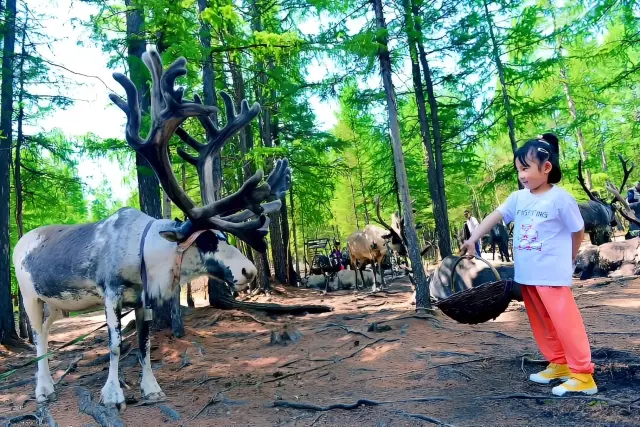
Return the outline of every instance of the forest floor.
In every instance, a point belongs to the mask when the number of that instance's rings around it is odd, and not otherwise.
[[[207,306],[187,310],[185,317],[186,337],[177,339],[168,333],[156,333],[152,338],[152,358],[155,375],[167,396],[166,403],[138,407],[140,366],[137,362],[135,332],[125,332],[120,372],[128,387],[124,391],[129,403],[121,419],[128,426],[329,426],[411,426],[436,424],[462,426],[640,426],[640,279],[615,281],[602,279],[580,282],[573,288],[590,336],[601,401],[586,399],[555,399],[550,388],[528,382],[528,374],[544,368],[533,339],[522,303],[512,302],[507,311],[494,321],[474,326],[459,324],[441,314],[438,321],[414,317],[414,308],[409,302],[412,292],[406,278],[398,278],[388,287],[388,293],[368,294],[342,290],[325,295],[316,290],[278,287],[272,296],[261,296],[253,299],[288,304],[315,303],[332,305],[334,312],[318,315],[270,317],[263,314],[216,310]],[[108,334],[103,328],[81,343],[63,349],[49,361],[55,382],[77,358],[83,359],[57,386],[58,399],[48,405],[51,415],[60,426],[96,426],[94,418],[79,412],[75,386],[87,387],[97,401],[108,372],[107,349]],[[37,406],[33,399],[35,366],[27,366],[0,383],[0,425],[15,416],[36,412]],[[53,328],[50,346],[54,348],[101,325],[105,316],[95,313],[58,321]],[[302,338],[286,346],[270,345],[271,332],[285,329],[301,331]],[[6,367],[34,357],[33,351],[20,353],[0,346],[0,366]],[[352,409],[310,410],[285,407],[286,402],[317,405],[354,404]],[[371,322],[392,328],[383,332],[367,332]],[[360,399],[376,400],[378,405],[355,404]],[[181,416],[174,421],[169,414]],[[30,425],[28,421],[13,425]]]

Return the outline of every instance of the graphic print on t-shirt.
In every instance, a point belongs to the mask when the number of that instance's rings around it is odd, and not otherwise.
[[[518,238],[518,244],[517,248],[520,250],[525,250],[529,251],[534,250],[541,251],[542,246],[542,242],[538,242],[538,233],[535,229],[532,223],[522,224],[518,233],[517,240]]]

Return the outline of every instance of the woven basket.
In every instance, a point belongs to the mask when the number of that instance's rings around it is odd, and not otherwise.
[[[511,289],[514,283],[510,280],[502,280],[499,274],[493,266],[487,261],[482,258],[475,257],[487,264],[494,274],[497,280],[493,282],[485,283],[456,293],[440,301],[435,304],[441,311],[449,317],[461,323],[470,324],[476,324],[485,322],[496,318],[505,311],[511,299]],[[454,290],[456,271],[457,264],[464,258],[460,257],[454,264],[451,270],[451,289]]]

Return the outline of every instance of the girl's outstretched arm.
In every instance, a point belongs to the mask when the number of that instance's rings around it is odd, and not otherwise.
[[[583,241],[584,235],[584,226],[581,230],[572,233],[572,260],[575,260],[578,254],[581,243]]]
[[[468,240],[464,242],[461,248],[461,252],[467,254],[476,255],[475,243],[479,240],[486,234],[497,224],[504,218],[501,212],[497,210],[495,210],[482,221],[475,229]]]

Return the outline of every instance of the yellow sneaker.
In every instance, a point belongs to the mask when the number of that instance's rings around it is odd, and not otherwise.
[[[571,373],[569,369],[567,364],[560,364],[550,363],[546,369],[540,372],[533,374],[531,374],[529,378],[530,380],[539,384],[549,384],[553,380],[559,379],[563,380],[567,380],[571,377]]]
[[[572,373],[570,379],[560,385],[553,388],[552,393],[557,396],[562,396],[568,393],[579,393],[589,395],[594,395],[599,391],[593,378],[592,374],[584,374]]]

